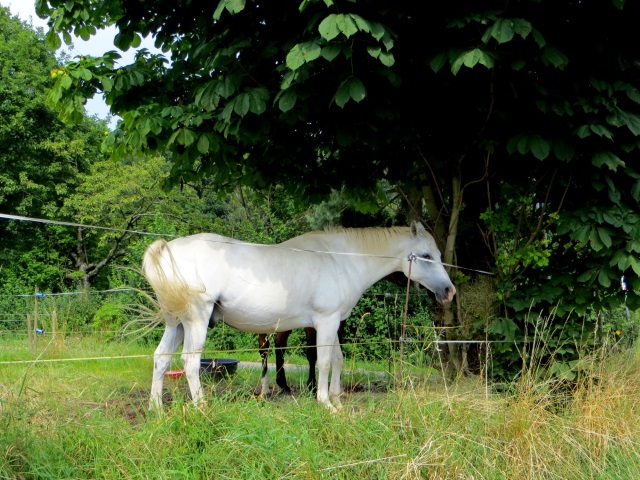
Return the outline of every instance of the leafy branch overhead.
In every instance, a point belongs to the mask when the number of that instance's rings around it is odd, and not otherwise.
[[[640,4],[620,0],[535,2],[453,1],[429,9],[419,2],[304,0],[298,4],[235,0],[208,3],[165,0],[149,3],[120,0],[98,3],[88,0],[37,0],[38,14],[49,19],[48,42],[54,47],[112,24],[119,30],[113,45],[122,49],[135,48],[144,37],[152,36],[161,54],[140,50],[132,65],[121,65],[116,51],[97,58],[77,58],[52,70],[55,83],[48,101],[66,121],[79,121],[86,100],[101,94],[121,121],[102,146],[117,159],[136,153],[164,153],[171,159],[169,185],[206,179],[223,191],[239,184],[259,188],[279,183],[304,200],[315,201],[344,186],[360,210],[373,210],[386,199],[376,184],[381,179],[423,196],[434,221],[456,221],[452,212],[462,209],[460,230],[469,253],[457,252],[458,257],[481,268],[500,259],[519,281],[539,273],[547,289],[543,293],[505,281],[505,301],[520,304],[592,296],[603,304],[624,298],[616,285],[624,274],[633,291],[640,291],[637,268],[638,210],[640,175],[637,161],[640,144],[640,58],[634,35]],[[521,232],[509,238],[492,223],[503,215]],[[491,235],[509,243],[516,262],[489,241]],[[482,214],[487,220],[485,233],[477,227]],[[505,211],[514,199],[528,199]],[[607,291],[593,294],[594,287]]]

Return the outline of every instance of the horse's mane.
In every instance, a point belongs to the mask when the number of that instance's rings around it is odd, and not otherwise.
[[[375,253],[382,251],[389,245],[391,239],[398,236],[408,236],[410,229],[409,227],[396,227],[384,228],[380,227],[360,228],[328,227],[323,230],[310,232],[306,235],[329,236],[338,234],[346,237],[360,250]]]

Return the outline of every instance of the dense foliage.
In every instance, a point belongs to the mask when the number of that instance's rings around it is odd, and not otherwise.
[[[49,19],[48,45],[55,48],[75,34],[85,38],[107,24],[120,29],[113,43],[123,49],[137,46],[140,38],[151,34],[164,55],[141,51],[132,65],[115,66],[116,52],[64,61],[50,71],[54,82],[47,99],[65,121],[84,122],[84,100],[100,93],[122,121],[106,138],[103,150],[128,166],[121,173],[133,172],[141,154],[170,160],[160,177],[204,201],[182,216],[203,212],[204,226],[227,227],[207,217],[222,208],[211,192],[250,192],[237,186],[262,188],[261,198],[278,200],[293,219],[307,208],[301,201],[327,199],[332,190],[361,211],[372,211],[401,197],[404,214],[394,219],[421,218],[432,227],[447,262],[495,273],[496,314],[468,325],[462,322],[464,288],[459,289],[456,332],[445,313],[446,338],[489,338],[506,343],[494,352],[509,377],[522,362],[520,346],[540,324],[546,324],[544,342],[567,367],[581,349],[595,345],[604,331],[603,312],[616,316],[626,306],[633,310],[640,304],[640,173],[637,160],[640,130],[640,52],[633,46],[638,4],[619,0],[595,2],[521,0],[505,3],[491,0],[450,2],[428,11],[418,2],[395,5],[380,1],[303,1],[299,4],[230,0],[210,4],[162,0],[149,4],[129,1],[37,0],[38,14]],[[95,198],[131,198],[123,212],[96,211],[106,204],[70,194],[63,215],[99,219],[113,226],[148,226],[145,207],[134,207],[137,196],[113,190]],[[99,278],[98,262],[68,254],[86,241],[99,260],[125,258],[128,250],[114,245],[115,235],[86,234],[60,255],[61,263],[71,258],[85,285]],[[241,238],[275,242],[295,233],[285,219],[278,225],[261,221],[261,212],[232,227]],[[100,167],[87,167],[87,192],[101,191]],[[454,274],[458,286],[475,283],[479,274],[464,269]],[[168,204],[154,201],[159,210],[174,212]],[[619,288],[623,275],[629,290]]]

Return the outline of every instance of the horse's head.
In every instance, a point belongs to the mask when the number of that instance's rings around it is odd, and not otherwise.
[[[403,271],[405,275],[410,276],[411,280],[419,282],[423,286],[434,293],[438,301],[444,304],[451,302],[456,292],[456,290],[441,262],[441,254],[433,238],[420,223],[414,222],[410,228],[410,238],[408,244],[408,251],[407,258],[403,263]],[[409,259],[410,254],[415,255],[416,259],[411,261],[411,273],[409,269],[410,264]]]

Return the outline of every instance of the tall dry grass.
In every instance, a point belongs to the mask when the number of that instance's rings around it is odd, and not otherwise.
[[[190,405],[185,383],[168,384],[173,400],[161,417],[146,413],[152,359],[140,359],[0,366],[0,478],[15,479],[48,478],[284,478],[307,479],[337,478],[444,479],[640,479],[640,354],[634,349],[605,358],[594,356],[582,358],[580,378],[573,385],[541,378],[535,361],[528,362],[512,387],[502,394],[488,388],[481,377],[465,377],[451,383],[439,375],[407,375],[402,382],[390,377],[371,376],[354,367],[345,376],[344,410],[333,416],[308,395],[280,396],[258,402],[251,393],[259,383],[259,371],[241,369],[233,378],[208,382],[208,401],[198,409]],[[132,354],[131,346],[85,339],[67,339],[65,351],[56,351],[54,357]],[[0,360],[30,355],[28,348],[6,342]],[[289,370],[290,385],[304,385],[306,372]],[[138,347],[134,353],[151,353],[152,347]]]

